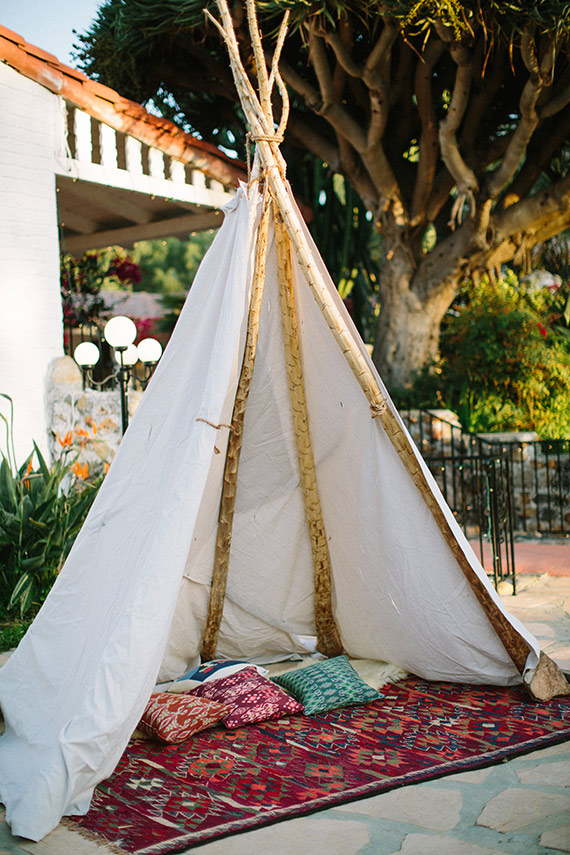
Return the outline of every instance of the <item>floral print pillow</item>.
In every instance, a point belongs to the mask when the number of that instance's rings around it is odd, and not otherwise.
[[[295,714],[303,711],[303,705],[290,696],[271,681],[259,674],[255,667],[249,667],[230,676],[207,682],[192,690],[190,695],[219,702],[231,708],[229,713],[223,717],[223,724],[230,729],[248,724]]]
[[[218,702],[185,695],[176,695],[165,693],[154,693],[150,698],[138,728],[152,738],[168,743],[180,743],[195,734],[218,723],[229,710],[229,707]]]

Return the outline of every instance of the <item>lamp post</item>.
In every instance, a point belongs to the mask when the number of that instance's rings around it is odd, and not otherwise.
[[[147,373],[142,383],[144,389],[162,353],[162,347],[157,340],[150,338],[144,339],[137,347],[134,343],[137,332],[135,324],[130,318],[123,316],[115,316],[106,323],[103,332],[104,339],[115,350],[114,357],[119,367],[113,375],[119,384],[122,434],[124,434],[128,425],[128,384],[133,368],[139,360],[147,367]],[[75,360],[82,369],[84,389],[88,376],[92,385],[103,385],[110,377],[96,384],[90,373],[100,357],[99,348],[92,342],[83,342],[75,348],[74,355]]]
[[[123,316],[117,316],[110,319],[105,325],[103,333],[105,339],[115,350],[115,358],[119,365],[117,377],[119,385],[120,393],[122,433],[124,434],[128,425],[128,410],[127,385],[130,374],[130,366],[135,364],[138,358],[134,344],[137,333],[136,326],[130,318]],[[134,351],[127,358],[127,353],[129,346],[133,347]]]
[[[80,367],[82,372],[83,387],[84,391],[86,387],[86,381],[89,370],[91,370],[99,360],[100,354],[99,348],[92,342],[85,341],[76,346],[74,353],[74,358],[76,362]]]

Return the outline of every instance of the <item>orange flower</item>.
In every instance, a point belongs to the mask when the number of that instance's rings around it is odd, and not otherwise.
[[[73,472],[77,479],[82,480],[87,479],[89,473],[88,464],[81,464],[76,461],[71,467],[71,471]]]
[[[75,430],[76,435],[80,437],[89,437],[89,436],[88,432],[84,429],[82,427],[78,426]]]
[[[66,448],[71,446],[72,442],[73,435],[72,431],[68,431],[62,440],[56,433],[56,437],[62,448]]]
[[[110,464],[106,462],[104,462],[103,467],[104,474],[108,474],[107,473],[110,467]]]
[[[94,435],[96,435],[98,430],[97,426],[95,422],[93,422],[92,425],[92,430]]]
[[[29,462],[24,476],[23,477],[23,483],[25,488],[29,490],[29,481],[27,476],[31,473],[32,469],[33,461],[32,457]]]

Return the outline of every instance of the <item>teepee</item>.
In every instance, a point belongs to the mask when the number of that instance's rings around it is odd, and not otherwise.
[[[259,95],[255,93],[243,69],[225,0],[218,0],[222,33],[257,148],[251,178],[225,210],[224,223],[201,266],[174,333],[60,576],[25,638],[0,673],[0,701],[7,729],[0,742],[0,795],[14,834],[38,840],[57,825],[62,815],[87,812],[94,786],[113,771],[156,683],[179,676],[202,657],[241,657],[255,662],[305,650],[305,636],[315,636],[320,652],[387,661],[425,678],[503,685],[526,684],[537,699],[569,691],[564,677],[521,623],[508,614],[487,578],[404,427],[332,283],[293,201],[278,145],[287,119],[287,95],[277,67],[286,25],[282,26],[269,75],[266,71],[252,1],[247,1],[259,79]],[[284,101],[280,125],[275,131],[270,92],[276,84]]]

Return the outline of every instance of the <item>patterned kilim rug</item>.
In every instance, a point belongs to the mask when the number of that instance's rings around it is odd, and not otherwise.
[[[89,814],[70,825],[122,852],[150,855],[179,851],[205,841],[385,791],[392,788],[494,763],[506,757],[570,738],[570,696],[545,703],[530,702],[522,690],[437,684],[413,678],[381,688],[382,699],[364,706],[342,709],[311,717],[300,715],[232,730],[218,727],[201,733],[179,746],[167,747],[146,741],[131,742],[112,776],[97,787]]]

